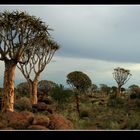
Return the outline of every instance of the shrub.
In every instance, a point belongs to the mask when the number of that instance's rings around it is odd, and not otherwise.
[[[118,129],[116,130],[120,129],[120,127],[117,121],[113,120],[107,120],[109,121],[104,120],[101,125],[103,129],[112,129],[110,130],[114,129]]]
[[[81,118],[84,117],[89,117],[89,112],[85,110],[84,110],[80,112],[80,116]]]
[[[110,94],[109,99],[115,99],[116,98],[115,94]]]
[[[17,95],[21,97],[25,97],[23,96],[29,97],[29,86],[27,82],[23,82],[19,84],[18,83],[16,90],[16,91],[18,94]]]
[[[118,98],[113,99],[109,99],[107,105],[113,107],[123,107],[125,103],[124,100],[124,99],[118,97]]]
[[[73,95],[74,95],[72,91],[67,89],[63,89],[65,88],[61,85],[58,85],[54,88],[53,89],[50,94],[50,95],[52,98],[53,99],[58,103],[59,106],[60,104],[61,108],[64,104],[69,102],[72,96]]]
[[[38,82],[38,95],[41,96],[48,96],[48,93],[54,88],[56,84],[54,82],[46,80],[42,80]]]
[[[129,100],[128,103],[128,107],[131,108],[138,108],[136,107],[140,108],[140,99],[132,99],[134,100]]]
[[[131,94],[130,95],[130,99],[135,99],[140,98],[140,94],[138,93],[133,93]]]
[[[22,97],[22,98],[15,102],[14,106],[16,110],[17,109],[19,111],[24,111],[25,110],[32,111],[32,106],[30,102],[29,98],[25,97]]]

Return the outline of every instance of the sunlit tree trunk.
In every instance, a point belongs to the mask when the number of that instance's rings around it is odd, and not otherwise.
[[[31,104],[37,104],[38,100],[37,93],[37,87],[38,83],[39,75],[36,75],[35,79],[33,80],[35,81],[29,80],[28,79],[29,86],[30,98]]]
[[[3,103],[2,108],[2,112],[8,111],[12,111],[13,113],[14,109],[14,87],[15,73],[16,63],[12,63],[9,61],[5,61],[5,65],[4,80],[4,85],[3,83],[4,90]]]

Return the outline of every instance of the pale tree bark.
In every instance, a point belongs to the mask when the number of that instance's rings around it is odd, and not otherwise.
[[[48,38],[45,38],[43,42],[36,43],[36,47],[35,47],[28,63],[24,65],[19,63],[20,64],[16,66],[19,68],[26,79],[28,81],[30,89],[30,95],[31,103],[33,104],[37,104],[37,87],[39,79],[39,77],[41,73],[45,68],[48,63],[50,63],[51,60],[54,54],[59,47],[54,41],[49,41]],[[26,56],[26,52],[21,58],[21,61]],[[32,81],[31,78],[33,75],[34,77],[34,78]],[[50,42],[49,44],[47,43]]]
[[[35,79],[32,81],[30,78],[28,81],[29,87],[29,91],[31,104],[37,104],[38,100],[37,95],[37,87],[39,78],[39,74],[37,75],[36,75]]]
[[[26,64],[29,60],[32,55],[32,51],[36,43],[36,42],[40,42],[43,38],[48,36],[48,26],[47,26],[38,18],[37,17],[28,15],[26,12],[21,12],[15,11],[11,12],[7,11],[2,12],[4,13],[0,12],[0,61],[4,61],[5,65],[4,82],[4,88],[3,107],[2,111],[13,111],[14,97],[14,88],[15,70],[17,63]],[[26,51],[26,56],[21,61],[21,58],[25,53]]]
[[[12,63],[9,61],[5,61],[5,66],[4,79],[4,83],[3,88],[4,86],[4,92],[3,103],[2,112],[11,111],[13,112],[14,110],[14,87],[15,73],[16,63]]]

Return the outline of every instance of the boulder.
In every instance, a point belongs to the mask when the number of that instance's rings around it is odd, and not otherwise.
[[[48,97],[46,97],[42,99],[42,103],[43,102],[50,105],[51,104],[53,103],[52,99]]]
[[[32,113],[31,112],[29,113],[30,112],[25,112],[25,111],[20,113],[16,112],[12,112],[8,111],[7,112],[3,114],[3,120],[4,118],[7,122],[7,126],[10,127],[14,128],[15,129],[26,129],[30,124],[31,126],[32,120],[33,122],[33,117],[34,117]]]
[[[73,125],[71,121],[67,119],[63,116],[59,114],[52,114],[48,116],[50,119],[49,129],[58,130],[73,129]]]
[[[6,131],[7,130],[16,130],[11,127],[5,127],[7,128],[5,128],[1,129]]]
[[[50,120],[47,116],[43,115],[38,115],[34,117],[34,120],[32,124],[35,125],[41,125],[47,127],[49,126]]]
[[[46,126],[38,125],[31,125],[26,129],[33,130],[48,130],[48,128],[44,127]]]
[[[33,112],[36,111],[43,111],[47,110],[47,105],[43,102],[38,102],[37,104],[33,105],[32,106]]]

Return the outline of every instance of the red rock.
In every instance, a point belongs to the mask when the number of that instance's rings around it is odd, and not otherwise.
[[[41,125],[47,127],[48,127],[48,126],[50,122],[50,120],[47,116],[43,115],[37,115],[39,116],[35,116],[33,123],[33,125]]]
[[[31,125],[27,128],[30,130],[48,130],[48,128],[44,127],[46,126],[38,125]]]
[[[5,119],[7,121],[8,125],[6,126],[11,127],[15,129],[25,129],[32,123],[33,119],[33,114],[30,112],[25,112],[25,111],[20,113],[16,112],[7,112],[3,114],[3,119]]]
[[[51,129],[62,130],[69,129],[73,129],[73,125],[71,121],[67,120],[64,116],[57,114],[52,114],[48,116],[50,119],[50,123],[49,128]]]

